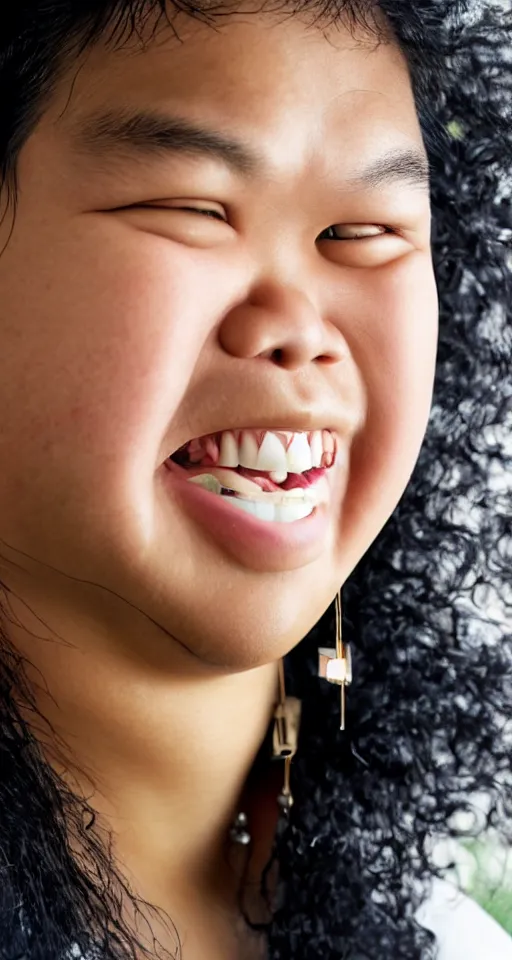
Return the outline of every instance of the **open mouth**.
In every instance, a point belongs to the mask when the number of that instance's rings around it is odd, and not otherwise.
[[[251,513],[260,519],[289,522],[307,517],[322,503],[327,502],[329,495],[326,473],[336,461],[336,439],[330,430],[306,432],[272,431],[261,429],[244,429],[223,431],[193,440],[184,445],[169,458],[168,465],[171,470],[179,471],[185,479],[218,496],[231,498],[233,506]]]

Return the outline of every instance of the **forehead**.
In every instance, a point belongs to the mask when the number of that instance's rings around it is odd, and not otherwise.
[[[115,49],[104,40],[89,50],[79,69],[63,83],[54,108],[57,114],[62,106],[62,127],[78,139],[96,115],[151,111],[161,115],[178,113],[224,131],[236,131],[239,137],[258,146],[258,154],[266,160],[268,175],[288,178],[314,165],[317,174],[337,163],[341,171],[346,158],[407,147],[422,141],[407,66],[398,46],[389,41],[377,43],[375,35],[354,34],[341,25],[321,30],[293,18],[280,22],[268,16],[253,14],[244,18],[235,16],[215,28],[183,16],[173,30],[167,25],[141,43],[138,37]]]

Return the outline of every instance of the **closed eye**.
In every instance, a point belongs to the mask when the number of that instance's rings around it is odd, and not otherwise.
[[[320,240],[360,240],[373,238],[384,234],[393,232],[389,228],[379,225],[363,223],[359,224],[336,224],[327,228],[318,238]],[[223,222],[227,222],[225,217],[217,210],[188,206],[159,206],[155,204],[142,204],[136,206],[145,209],[152,209],[175,210],[194,213]],[[335,231],[344,235],[334,235]]]
[[[346,223],[340,222],[325,229],[316,239],[317,249],[337,266],[363,268],[378,267],[393,262],[414,249],[414,244],[401,230],[374,223]],[[152,203],[135,204],[118,209],[135,215],[151,211],[165,212],[174,211],[180,214],[195,214],[172,220],[172,227],[164,221],[165,229],[155,233],[170,239],[204,249],[226,243],[231,243],[236,236],[236,230],[219,230],[214,226],[207,227],[206,223],[220,222],[231,227],[224,209],[206,208],[182,203],[178,206],[156,201]],[[202,225],[198,222],[200,218],[207,222]]]

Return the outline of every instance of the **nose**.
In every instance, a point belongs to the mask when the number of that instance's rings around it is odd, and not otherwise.
[[[332,323],[322,318],[312,301],[303,290],[296,286],[272,281],[261,285],[242,303],[233,308],[225,317],[220,327],[219,336],[221,346],[228,354],[241,359],[265,358],[285,369],[295,370],[311,363],[334,364],[344,359],[347,353],[346,342],[340,330]]]

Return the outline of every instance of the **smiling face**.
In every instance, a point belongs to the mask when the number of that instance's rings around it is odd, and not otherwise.
[[[80,69],[61,80],[39,124],[23,148],[19,163],[19,200],[13,232],[0,259],[1,538],[47,566],[31,565],[40,616],[45,604],[66,607],[72,621],[95,625],[144,655],[144,635],[130,603],[160,629],[163,649],[172,651],[170,635],[203,661],[240,670],[284,655],[313,626],[392,513],[409,480],[421,446],[431,403],[437,335],[437,304],[429,246],[430,220],[423,147],[406,66],[394,44],[373,45],[338,28],[325,35],[298,22],[255,16],[229,19],[217,32],[183,16],[179,21],[180,45],[169,30],[140,50],[134,43],[115,51],[100,44],[88,53]],[[168,466],[168,458],[191,440],[230,431],[239,442],[251,427],[261,444],[267,431],[307,432],[325,429],[325,443],[337,445],[337,461],[318,479],[329,492],[310,518],[287,523],[257,519]],[[3,222],[0,248],[8,241],[9,223]],[[60,574],[94,583],[89,588]]]

